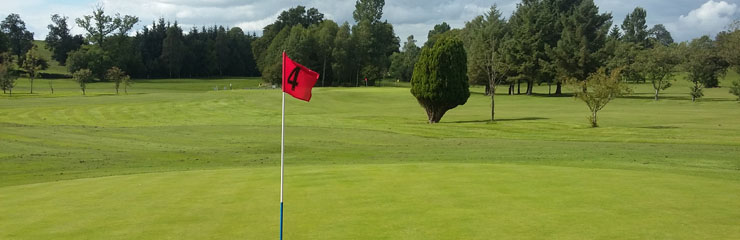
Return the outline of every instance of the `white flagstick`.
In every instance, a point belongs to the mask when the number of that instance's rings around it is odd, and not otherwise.
[[[281,138],[281,173],[280,180],[281,178],[280,191],[280,239],[282,240],[283,230],[283,187],[284,165],[284,143],[285,121],[285,92],[283,92],[282,95],[282,115]]]
[[[283,186],[284,164],[284,143],[285,121],[285,93],[282,89],[283,87],[281,83],[282,99],[282,110],[281,133],[281,160],[280,191],[280,240],[284,239],[283,238]],[[284,79],[285,59],[285,53],[283,50],[282,69],[283,80]]]

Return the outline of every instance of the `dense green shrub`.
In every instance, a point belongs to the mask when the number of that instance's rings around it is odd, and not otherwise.
[[[424,47],[414,70],[411,82],[411,92],[417,99],[421,106],[425,109],[428,116],[429,123],[437,123],[447,111],[461,105],[465,104],[470,95],[467,73],[467,60],[466,53],[461,40],[451,37],[440,39],[431,47]]]

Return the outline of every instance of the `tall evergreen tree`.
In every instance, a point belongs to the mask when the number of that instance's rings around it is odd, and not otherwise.
[[[549,53],[554,62],[558,78],[562,81],[582,81],[595,72],[606,63],[605,55],[602,51],[605,45],[612,17],[610,13],[599,14],[598,7],[594,4],[593,0],[583,0],[579,5],[568,14],[561,16],[561,23],[563,27],[562,35],[555,48],[550,49]]]
[[[617,40],[621,39],[622,35],[620,31],[620,28],[616,25],[614,25],[611,29],[609,33],[608,38],[610,40]]]
[[[541,22],[538,21],[540,14],[543,13],[543,2],[538,0],[525,0],[518,4],[516,10],[509,20],[512,29],[511,33],[512,37],[507,40],[504,44],[504,55],[506,63],[511,67],[512,75],[510,79],[518,83],[525,82],[533,82],[541,77],[543,72],[545,61],[543,61],[545,57],[544,47],[545,45]]]
[[[173,74],[179,77],[184,57],[185,57],[185,50],[184,40],[182,30],[178,25],[176,21],[173,25],[168,27],[167,30],[165,39],[163,39],[162,48],[161,58],[168,71],[168,76],[171,78]]]
[[[649,34],[646,23],[647,12],[642,7],[636,7],[631,13],[626,16],[621,26],[624,33],[623,41],[633,43],[642,48],[646,48],[649,44],[648,39]]]

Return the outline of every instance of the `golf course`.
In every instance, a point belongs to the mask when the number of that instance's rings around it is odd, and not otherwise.
[[[591,128],[587,119],[589,112],[584,103],[568,96],[548,95],[548,85],[536,86],[533,95],[507,95],[503,86],[496,97],[496,121],[490,121],[490,98],[481,87],[472,87],[469,102],[448,112],[439,124],[428,124],[425,113],[410,93],[408,83],[383,82],[383,87],[339,88],[314,88],[311,102],[286,98],[285,169],[285,239],[739,239],[740,235],[740,105],[726,88],[705,89],[705,98],[693,103],[687,93],[689,83],[679,74],[674,86],[662,93],[662,99],[654,102],[650,84],[632,84],[633,93],[615,100],[600,113],[600,128]],[[270,239],[279,237],[279,215],[281,90],[260,87],[260,78],[138,80],[125,94],[116,95],[112,83],[90,83],[85,97],[72,79],[53,79],[54,93],[49,92],[47,79],[36,79],[34,94],[28,94],[28,79],[20,78],[13,93],[0,98],[0,239]],[[720,84],[739,76],[731,71]],[[222,90],[231,83],[233,90]]]

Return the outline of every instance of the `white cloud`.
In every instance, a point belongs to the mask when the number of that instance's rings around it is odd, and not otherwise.
[[[677,22],[666,25],[679,39],[686,39],[698,37],[701,35],[712,35],[723,30],[733,19],[738,10],[737,4],[724,1],[717,2],[713,0],[709,0],[698,8],[690,11],[687,15],[682,15],[679,17]]]
[[[253,32],[262,34],[261,33],[262,29],[266,26],[274,22],[277,18],[279,14],[280,13],[277,13],[272,16],[257,20],[251,21],[240,22],[236,24],[236,28],[237,27],[241,28],[244,32]]]

